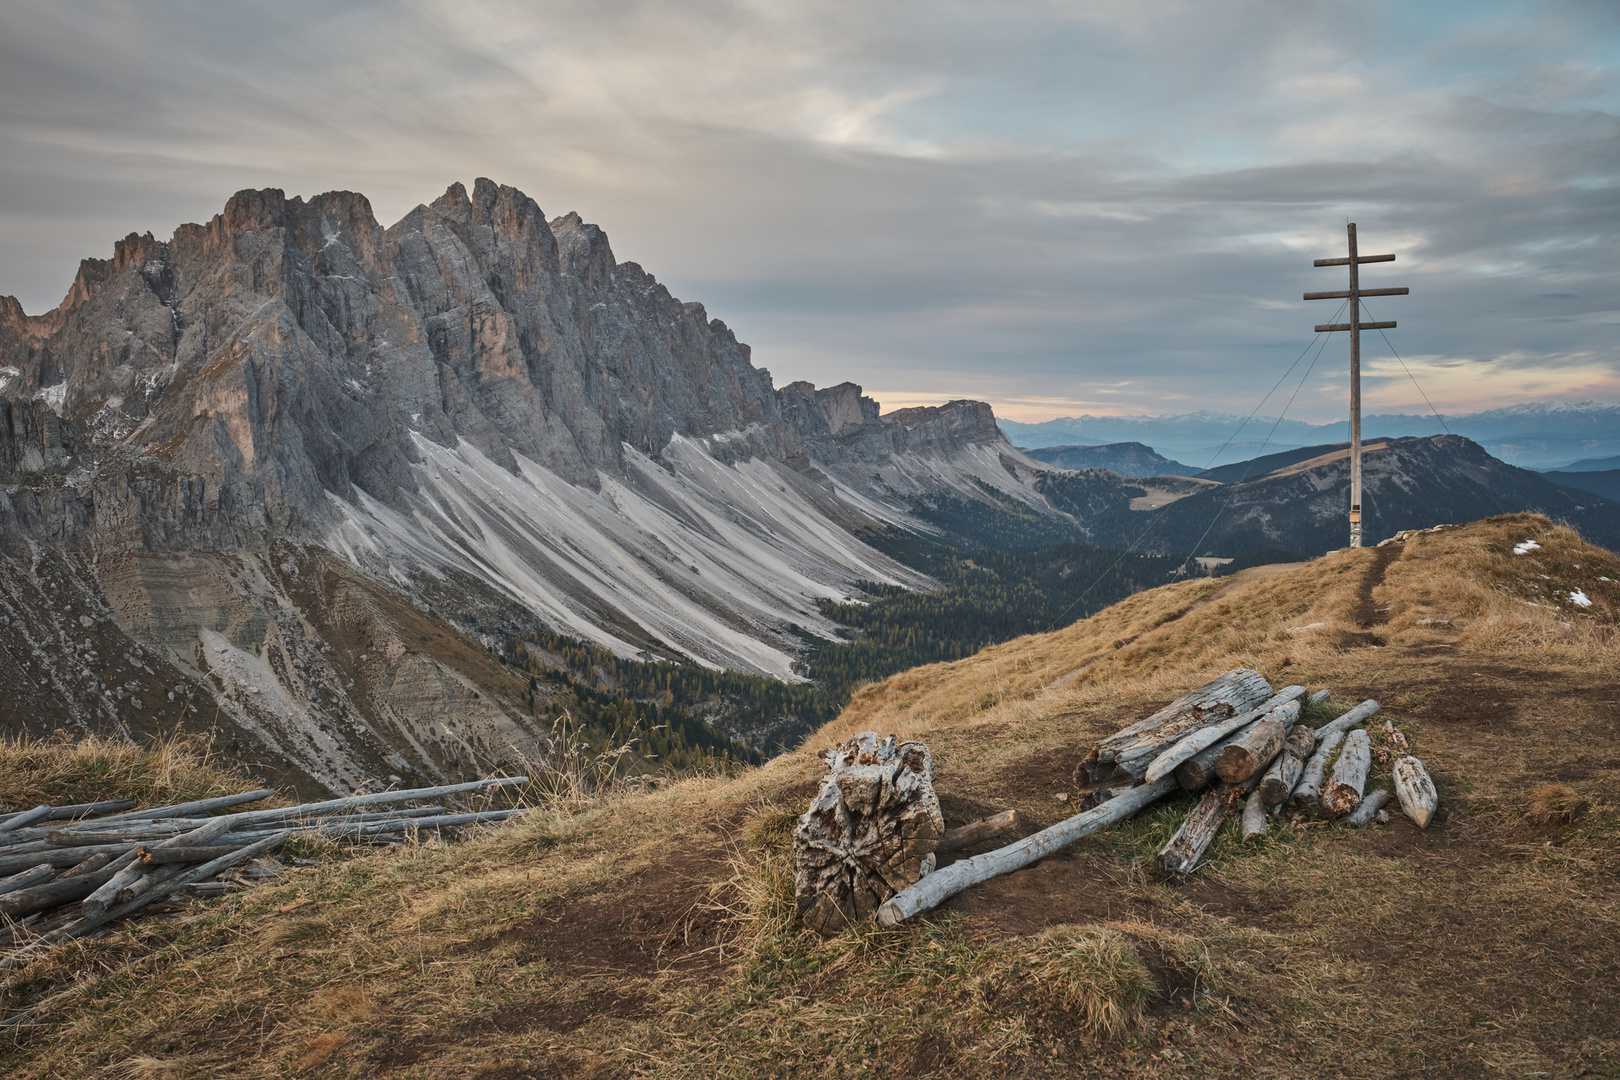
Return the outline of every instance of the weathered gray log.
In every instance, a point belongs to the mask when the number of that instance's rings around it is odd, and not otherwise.
[[[117,799],[90,803],[43,807],[47,812],[41,816],[34,816],[43,808],[37,807],[30,811],[0,815],[0,834],[27,826],[30,822],[85,818],[125,810],[135,805],[135,799]]]
[[[1396,796],[1403,810],[1411,820],[1421,828],[1425,828],[1432,819],[1438,804],[1438,793],[1430,775],[1421,761],[1414,756],[1404,756],[1397,760],[1393,769]]]
[[[132,844],[86,846],[82,847],[51,847],[41,844],[40,849],[17,854],[0,855],[0,873],[11,873],[36,865],[47,864],[60,868],[72,867],[90,856],[105,853],[115,856],[133,849]]]
[[[1243,738],[1226,747],[1216,760],[1215,772],[1224,781],[1234,783],[1241,782],[1257,771],[1262,773],[1279,754],[1288,735],[1282,724],[1269,719],[1260,721],[1246,729]]]
[[[1185,877],[1195,868],[1220,828],[1230,807],[1242,799],[1258,785],[1260,774],[1256,773],[1246,780],[1235,784],[1223,782],[1206,793],[1159,855],[1159,864],[1164,871],[1177,877]]]
[[[794,832],[796,910],[804,926],[828,937],[871,916],[886,901],[933,870],[937,845],[945,830],[938,800],[933,788],[931,753],[919,742],[898,743],[892,735],[880,742],[873,732],[863,733],[824,754],[829,770],[808,810],[801,816]]]
[[[1338,817],[1353,811],[1360,804],[1371,762],[1370,738],[1364,729],[1354,729],[1347,734],[1333,770],[1332,776],[1321,793],[1322,806],[1331,817]]]
[[[1248,795],[1241,820],[1243,840],[1247,842],[1258,838],[1266,832],[1269,825],[1266,806],[1259,790],[1257,789]]]
[[[1010,809],[994,815],[948,830],[942,835],[936,848],[936,853],[942,854],[980,843],[1018,830],[1022,823],[1016,809]]]
[[[0,896],[0,916],[14,918],[81,900],[114,875],[112,871],[99,870],[72,876],[64,876],[48,883],[17,890]]]
[[[146,871],[143,876],[121,887],[115,901],[120,904],[125,903],[153,889],[161,890],[164,883],[186,872],[187,867],[183,865],[166,865],[154,867],[147,867],[142,864],[141,868]]]
[[[1141,781],[1153,759],[1191,733],[1252,709],[1273,694],[1269,684],[1260,673],[1240,668],[1229,672],[1187,694],[1147,718],[1103,740],[1086,753],[1075,773],[1076,782],[1085,787]]]
[[[1316,736],[1319,741],[1325,738],[1332,732],[1347,732],[1379,712],[1380,706],[1376,700],[1368,699],[1322,727],[1316,729]]]
[[[1379,788],[1365,795],[1356,809],[1343,818],[1344,823],[1354,826],[1365,826],[1371,824],[1378,813],[1393,796],[1392,792],[1386,788]]]
[[[1218,743],[1200,752],[1177,767],[1175,775],[1179,784],[1183,790],[1196,793],[1219,781],[1215,765],[1226,748],[1242,740],[1254,724],[1250,724]],[[1286,731],[1292,731],[1297,724],[1298,712],[1297,707],[1292,710],[1284,710],[1276,713],[1276,718],[1282,722]],[[1269,711],[1259,719],[1267,719],[1270,715]]]
[[[1292,796],[1295,802],[1306,804],[1314,803],[1318,799],[1319,790],[1325,778],[1327,763],[1345,737],[1343,730],[1329,730],[1327,726],[1317,731],[1319,740],[1315,751],[1307,762]]]
[[[41,864],[4,878],[0,878],[0,895],[39,884],[49,880],[56,875],[57,868],[47,864]]]
[[[165,829],[154,826],[140,828],[119,828],[89,831],[52,830],[43,837],[47,843],[54,846],[74,846],[128,844],[155,841],[187,832],[189,828]]]
[[[495,823],[526,814],[530,810],[523,808],[514,809],[379,820],[351,825],[341,823],[343,819],[332,819],[332,824],[295,825],[291,823],[282,824],[296,835],[310,835],[333,839],[361,839],[402,835],[407,832]],[[235,842],[261,838],[270,834],[263,830],[247,830],[239,832],[234,830],[226,834],[223,841]]]
[[[84,876],[101,871],[115,857],[113,852],[96,852],[68,869],[61,875],[62,879]]]
[[[1299,714],[1298,701],[1291,701],[1249,727],[1235,740],[1225,747],[1215,761],[1214,770],[1221,780],[1231,783],[1242,782],[1258,771],[1261,775],[1281,751]]]
[[[1209,724],[1186,736],[1154,758],[1144,773],[1144,780],[1149,783],[1170,774],[1181,764],[1208,748],[1276,710],[1290,704],[1294,704],[1294,715],[1298,716],[1298,707],[1295,700],[1306,691],[1303,686],[1288,686],[1255,708],[1218,722]]]
[[[1258,790],[1267,806],[1277,806],[1286,801],[1292,794],[1304,770],[1306,760],[1310,757],[1315,747],[1315,732],[1304,725],[1296,725],[1286,738],[1282,751],[1264,775]]]
[[[89,894],[82,903],[81,916],[93,916],[101,913],[117,903],[120,892],[132,885],[148,872],[148,868],[135,857],[140,853],[132,852],[128,863],[121,868],[105,883]]]
[[[1078,814],[1037,833],[996,850],[959,861],[928,875],[888,900],[878,911],[878,923],[890,927],[932,908],[973,885],[1016,870],[1035,862],[1090,834],[1129,817],[1175,788],[1174,778],[1165,778],[1153,784],[1140,785],[1100,806]]]
[[[151,822],[135,824],[117,823],[107,828],[100,828],[100,821],[91,820],[73,825],[30,827],[6,835],[6,839],[0,842],[0,855],[10,854],[17,850],[14,845],[38,841],[55,846],[81,846],[87,844],[114,842],[126,833],[133,836],[158,836],[169,835],[197,826],[170,827],[168,823]]]
[[[344,811],[357,807],[431,799],[452,794],[475,792],[528,783],[528,776],[504,777],[437,787],[391,791],[258,811],[248,811],[230,816],[237,823],[232,827],[240,828],[246,825],[316,816],[336,810]]]
[[[275,794],[270,788],[257,790],[160,807],[148,808],[101,819],[95,823],[99,825],[132,819],[155,820],[167,818],[202,816],[216,810],[229,808],[263,800]]]
[[[0,833],[9,832],[47,818],[55,808],[47,804],[42,804],[30,810],[16,814],[4,822],[0,822]]]
[[[183,865],[202,863],[229,853],[242,845],[236,844],[215,844],[165,848],[158,846],[136,848],[137,861],[144,867],[149,868],[156,866],[176,864]]]
[[[129,914],[162,895],[167,895],[163,889],[149,889],[139,895],[94,917],[83,917],[47,933],[0,959],[0,970],[9,970],[25,963],[59,941],[82,936],[109,922]],[[179,874],[167,883],[174,887],[207,879],[238,863],[279,847],[290,834],[282,831],[213,861]]]
[[[1329,699],[1332,693],[1327,689],[1321,689],[1311,694],[1308,701],[1312,704],[1319,704]]]

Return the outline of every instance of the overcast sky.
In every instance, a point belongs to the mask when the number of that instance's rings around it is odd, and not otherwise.
[[[1521,2],[925,2],[690,1],[104,2],[9,0],[0,11],[0,287],[36,314],[59,303],[82,256],[108,257],[115,237],[209,219],[241,187],[364,191],[386,225],[455,182],[483,176],[524,189],[552,216],[574,209],[609,232],[615,251],[731,325],[778,381],[860,382],[888,408],[969,396],[1021,421],[1089,413],[1249,411],[1333,314],[1333,303],[1300,301],[1302,290],[1343,288],[1343,270],[1311,269],[1312,258],[1342,254],[1346,218],[1357,221],[1364,251],[1400,256],[1363,272],[1365,285],[1410,285],[1412,296],[1368,302],[1374,315],[1401,321],[1389,337],[1440,409],[1466,411],[1529,400],[1620,400],[1620,9],[1612,0]],[[1329,344],[1290,414],[1323,421],[1343,414],[1348,350],[1342,335]],[[1368,410],[1426,411],[1376,334],[1366,346]]]

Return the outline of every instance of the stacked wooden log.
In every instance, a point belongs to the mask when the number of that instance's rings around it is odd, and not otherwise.
[[[0,958],[0,971],[19,965],[55,941],[77,937],[166,897],[217,894],[275,874],[274,865],[241,870],[242,865],[271,853],[293,836],[320,836],[355,843],[390,843],[412,833],[498,821],[523,813],[522,809],[458,813],[443,805],[407,807],[402,804],[474,793],[527,782],[524,776],[428,788],[385,792],[270,809],[238,810],[273,794],[269,789],[136,811],[131,800],[54,807],[45,806],[0,816],[0,934],[10,932],[10,943],[27,942]]]
[[[1176,789],[1205,793],[1158,857],[1165,872],[1181,877],[1194,870],[1233,807],[1243,803],[1242,832],[1246,840],[1265,834],[1269,819],[1291,801],[1304,807],[1315,804],[1325,782],[1322,810],[1349,825],[1367,825],[1382,818],[1390,791],[1364,792],[1372,758],[1369,734],[1358,727],[1379,711],[1379,702],[1369,699],[1316,730],[1298,724],[1307,688],[1293,685],[1275,692],[1260,673],[1239,668],[1213,680],[1088,750],[1075,772],[1076,781],[1091,788],[1079,814],[1022,840],[927,874],[881,903],[877,921],[891,926],[931,908],[972,885],[1026,866],[1085,836],[1123,820]],[[1437,801],[1434,785],[1420,761],[1408,755],[1393,764],[1394,796],[1419,828],[1431,821]],[[1406,746],[1391,726],[1382,753]],[[1319,690],[1307,698],[1313,706],[1328,700],[1328,691]]]

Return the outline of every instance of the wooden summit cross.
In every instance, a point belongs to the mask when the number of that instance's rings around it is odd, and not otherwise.
[[[1315,325],[1316,332],[1350,331],[1351,470],[1350,547],[1362,547],[1361,512],[1361,454],[1360,333],[1362,329],[1390,329],[1396,327],[1396,322],[1362,322],[1360,318],[1360,297],[1408,295],[1408,287],[1361,289],[1359,283],[1359,264],[1392,261],[1396,259],[1395,254],[1358,256],[1356,224],[1348,223],[1348,258],[1315,259],[1315,267],[1348,265],[1349,287],[1346,291],[1311,292],[1304,294],[1304,300],[1327,299],[1348,299],[1350,318],[1348,323]]]

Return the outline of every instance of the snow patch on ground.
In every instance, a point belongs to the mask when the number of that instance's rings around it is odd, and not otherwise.
[[[1592,606],[1592,601],[1585,595],[1584,590],[1577,589],[1570,593],[1569,598],[1571,602],[1580,607],[1585,608]]]
[[[1540,549],[1540,545],[1535,540],[1526,540],[1517,545],[1513,549],[1513,554],[1518,555],[1522,555]]]

